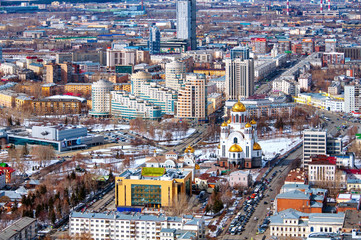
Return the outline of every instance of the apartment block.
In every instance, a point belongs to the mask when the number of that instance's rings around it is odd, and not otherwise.
[[[201,74],[187,74],[186,81],[183,87],[179,90],[178,95],[177,110],[176,117],[179,118],[204,120],[207,116],[207,93],[206,80],[205,75]]]
[[[111,239],[122,240],[145,239],[175,240],[177,239],[188,240],[205,239],[205,232],[204,219],[186,215],[182,217],[171,217],[163,215],[148,215],[140,213],[134,213],[126,214],[117,212],[107,213],[89,213],[73,212],[70,214],[69,229],[70,235],[73,237],[86,233],[90,234],[91,238],[95,240],[102,240]]]
[[[6,240],[12,240],[27,239],[31,240],[36,238],[37,230],[37,220],[29,217],[23,217],[18,220],[14,222],[10,225],[4,229],[0,231],[0,238]]]

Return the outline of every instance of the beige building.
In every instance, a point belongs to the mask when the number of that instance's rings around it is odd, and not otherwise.
[[[178,91],[181,87],[186,78],[186,67],[184,62],[176,61],[172,61],[174,62],[167,63],[165,67],[166,88],[167,87]]]
[[[254,91],[254,83],[255,79],[254,72],[254,59],[247,59],[243,60],[240,58],[236,59],[226,59],[226,96],[227,100],[235,100],[239,99],[239,97],[243,98],[247,98],[253,95]]]
[[[197,119],[205,119],[207,115],[206,108],[207,110],[206,81],[205,75],[201,74],[190,74],[186,76],[186,81],[183,88],[180,89],[178,93],[177,111],[176,118]]]

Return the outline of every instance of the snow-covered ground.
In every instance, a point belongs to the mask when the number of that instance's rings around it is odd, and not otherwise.
[[[115,130],[127,130],[131,127],[129,125],[121,124],[111,124],[105,125],[101,124],[97,124],[91,127],[91,131],[96,132],[108,131]]]
[[[195,128],[190,128],[185,134],[181,131],[172,131],[172,141],[181,140],[187,138],[198,130],[194,129]],[[167,141],[166,134],[168,132],[164,131],[156,131],[154,137],[151,137],[148,132],[144,134],[139,134],[149,139],[153,139],[157,141]],[[173,145],[175,145],[174,143]]]
[[[298,137],[294,137],[296,138],[280,138],[265,140],[260,140],[259,143],[262,148],[262,150],[265,159],[270,159],[272,158],[278,153],[282,155],[291,149],[302,141],[302,138]]]

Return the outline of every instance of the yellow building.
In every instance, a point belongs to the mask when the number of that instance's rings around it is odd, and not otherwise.
[[[69,114],[80,114],[87,109],[87,101],[80,98],[79,99],[75,97],[73,98],[70,97],[65,99],[60,98],[49,98],[38,100],[34,100],[32,104],[33,111],[38,114],[54,115]]]
[[[10,108],[15,107],[15,99],[18,95],[13,91],[11,90],[5,90],[0,92],[0,105],[1,107],[5,107]]]
[[[131,84],[129,83],[116,83],[118,84],[114,84],[114,90],[117,91],[122,91],[122,90],[124,91],[131,92]]]
[[[25,94],[21,94],[21,95],[15,98],[15,107],[17,108],[21,108],[23,106],[28,105],[29,105],[29,107],[32,102],[32,98],[31,98]]]
[[[225,76],[225,70],[223,69],[195,69],[194,68],[193,73],[204,74],[207,76]]]
[[[86,95],[91,94],[92,84],[93,83],[69,83],[65,85],[64,88],[65,93],[80,93]]]
[[[141,206],[164,207],[172,206],[175,200],[182,194],[187,194],[189,197],[192,193],[192,175],[191,171],[181,171],[174,169],[170,169],[151,167],[144,167],[133,172],[129,170],[123,172],[120,176],[115,178],[116,185],[115,200],[116,206]]]

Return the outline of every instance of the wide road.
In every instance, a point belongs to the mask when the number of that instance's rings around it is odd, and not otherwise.
[[[275,199],[276,196],[279,192],[284,183],[284,179],[286,178],[288,174],[291,169],[292,163],[295,159],[302,158],[302,147],[301,147],[292,153],[278,165],[273,168],[268,175],[268,177],[273,175],[272,174],[277,171],[278,173],[273,179],[264,193],[264,198],[259,203],[249,221],[245,227],[245,231],[240,235],[232,235],[226,234],[222,239],[226,240],[230,239],[244,239],[253,237],[257,236],[256,234],[258,227],[262,223],[268,212],[267,208],[272,208],[271,199]],[[258,221],[254,221],[254,217],[257,217]],[[264,204],[265,200],[268,204]]]

